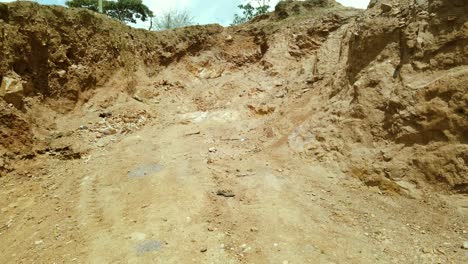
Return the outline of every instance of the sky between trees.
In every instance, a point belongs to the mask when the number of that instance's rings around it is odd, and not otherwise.
[[[149,7],[153,11],[156,16],[161,13],[170,9],[179,8],[186,9],[194,18],[194,22],[198,24],[206,24],[217,23],[226,26],[230,25],[232,23],[235,13],[239,12],[237,6],[243,2],[243,0],[143,0],[143,3]],[[366,8],[370,0],[335,0],[346,6],[350,6],[358,8]],[[66,0],[35,0],[42,4],[51,4],[64,5]],[[136,26],[145,28],[149,28],[149,22],[138,22]],[[278,0],[271,0],[271,6],[273,7],[280,1]],[[14,0],[0,0],[0,2],[10,2]]]

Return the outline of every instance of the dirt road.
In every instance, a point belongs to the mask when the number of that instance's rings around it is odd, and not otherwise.
[[[47,196],[25,195],[17,199],[16,205],[8,205],[5,213],[11,217],[13,224],[1,234],[9,243],[1,243],[6,262],[33,262],[37,258],[46,263],[280,263],[399,263],[403,262],[424,263],[435,261],[456,263],[464,258],[464,250],[455,250],[462,239],[443,227],[462,228],[464,211],[457,212],[457,206],[448,206],[429,198],[418,200],[382,194],[377,187],[367,187],[357,180],[342,173],[313,164],[305,166],[309,161],[290,150],[287,143],[275,140],[260,145],[254,127],[264,123],[264,118],[253,115],[239,107],[225,107],[204,112],[181,112],[181,108],[187,108],[187,102],[169,99],[154,106],[153,111],[161,114],[142,129],[128,136],[95,147],[79,160],[68,161],[66,167],[58,161],[49,163],[49,181],[41,182],[42,186],[52,182],[53,188],[47,188]],[[69,121],[91,119],[96,113],[79,111],[63,119],[67,126],[74,123]],[[12,188],[1,194],[3,201],[20,190]],[[126,99],[126,104],[144,105],[138,101]],[[29,218],[25,215],[41,215],[45,218]],[[19,244],[26,245],[27,252],[18,249]],[[8,220],[3,213],[2,221]]]

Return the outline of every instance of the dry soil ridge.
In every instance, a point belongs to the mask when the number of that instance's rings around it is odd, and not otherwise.
[[[1,156],[0,227],[2,261],[9,263],[247,263],[464,263],[467,251],[460,248],[467,239],[466,217],[467,151],[466,83],[467,79],[467,4],[461,1],[376,1],[371,9],[364,11],[344,8],[332,1],[285,2],[280,4],[273,13],[242,26],[224,29],[218,26],[194,27],[159,33],[135,30],[87,11],[41,6],[30,3],[0,4],[2,39],[0,69],[2,79],[21,80],[22,91],[15,90],[0,99]]]

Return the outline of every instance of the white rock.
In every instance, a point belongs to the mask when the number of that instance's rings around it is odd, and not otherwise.
[[[105,135],[113,135],[117,133],[116,129],[115,129],[111,127],[107,127],[107,128],[101,130],[100,132]]]
[[[23,104],[23,100],[24,94],[23,84],[20,76],[14,73],[9,76],[4,76],[1,83],[0,90],[0,97],[3,97],[6,102],[10,104],[11,104],[17,108],[21,108]]]
[[[209,150],[209,152],[213,153],[217,151],[218,150],[214,147],[211,147],[207,150]]]
[[[57,71],[57,73],[59,76],[61,78],[65,76],[67,72],[64,70],[61,70]]]

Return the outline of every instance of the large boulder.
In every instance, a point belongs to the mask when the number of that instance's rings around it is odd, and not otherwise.
[[[12,73],[3,77],[1,82],[0,91],[0,96],[8,103],[14,105],[17,109],[21,109],[23,106],[23,102],[24,92],[23,83],[20,76],[14,73]]]

